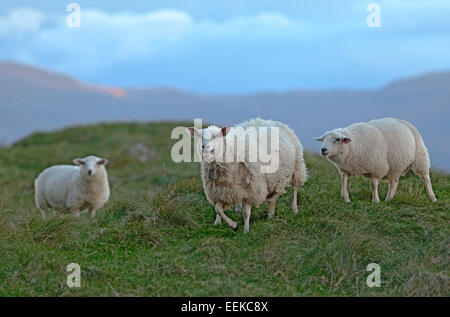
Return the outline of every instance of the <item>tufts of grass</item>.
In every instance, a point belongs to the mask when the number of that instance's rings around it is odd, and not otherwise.
[[[170,148],[177,140],[170,140],[171,129],[188,123],[160,123],[147,124],[102,124],[71,128],[52,133],[38,133],[8,148],[0,148],[0,296],[449,296],[450,194],[450,175],[434,171],[430,174],[438,203],[429,203],[422,181],[411,172],[401,179],[395,200],[372,205],[369,179],[351,178],[349,184],[351,203],[347,205],[340,200],[340,179],[335,167],[314,154],[305,153],[310,180],[299,190],[299,213],[295,216],[290,210],[290,190],[278,200],[275,218],[268,220],[266,204],[252,211],[250,233],[235,232],[225,225],[213,226],[215,212],[203,193],[198,163],[174,163],[170,158]],[[71,164],[71,159],[91,154],[109,158],[108,172],[112,195],[110,200],[92,220],[84,213],[78,220],[69,215],[50,215],[43,221],[33,202],[33,179],[45,168],[54,164]],[[70,262],[81,265],[81,289],[68,288],[66,267]],[[368,263],[378,263],[381,268],[381,288],[369,288],[366,283]],[[152,145],[152,159],[144,164],[131,155],[130,148],[139,143]],[[380,199],[387,193],[387,183],[380,184]],[[242,216],[229,211],[229,216],[242,224]]]

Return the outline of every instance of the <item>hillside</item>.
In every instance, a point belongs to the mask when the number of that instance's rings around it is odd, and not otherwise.
[[[49,131],[73,125],[111,121],[185,120],[195,118],[201,118],[205,121],[221,124],[233,124],[257,116],[278,120],[289,124],[299,136],[307,149],[317,152],[319,145],[312,138],[325,131],[352,123],[384,117],[398,117],[413,122],[421,132],[431,155],[432,165],[437,168],[450,171],[450,149],[448,143],[450,112],[450,72],[429,74],[400,80],[374,91],[307,91],[299,90],[282,93],[269,92],[251,95],[226,96],[222,95],[200,95],[168,88],[128,89],[90,85],[78,81],[67,76],[28,66],[0,62],[0,143],[9,144],[27,135],[37,131]]]
[[[372,204],[368,179],[350,179],[349,187],[352,204],[344,204],[339,198],[339,177],[335,167],[316,155],[306,154],[310,177],[299,193],[299,214],[294,216],[290,210],[288,192],[279,201],[274,219],[268,220],[266,205],[253,211],[249,235],[243,235],[242,228],[236,233],[225,225],[213,226],[215,211],[203,194],[198,163],[173,163],[170,159],[170,149],[175,140],[170,140],[170,133],[175,124],[162,122],[147,124],[103,124],[70,128],[56,132],[35,134],[0,152],[0,296],[282,296],[388,296],[449,296],[449,238],[450,176],[435,172],[431,176],[438,202],[433,204],[428,201],[423,184],[418,177],[410,173],[401,179],[398,192],[394,200],[388,203]],[[33,204],[33,181],[40,171],[52,164],[71,164],[72,158],[93,154],[110,159],[108,169],[113,196],[95,219],[51,216],[44,222]],[[66,266],[73,262],[80,264],[82,271],[81,289],[71,289],[66,286]],[[381,265],[381,288],[368,288],[366,266],[374,262]],[[136,144],[142,144],[150,149],[149,162],[142,163],[129,151]],[[380,198],[386,194],[387,184],[380,185]],[[242,217],[229,212],[232,217],[242,223]]]

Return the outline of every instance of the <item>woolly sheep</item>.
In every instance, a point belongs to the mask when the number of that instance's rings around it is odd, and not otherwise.
[[[201,176],[205,193],[209,202],[215,206],[216,214],[215,226],[220,224],[222,219],[236,231],[238,224],[225,215],[224,210],[236,205],[237,212],[241,203],[243,204],[244,230],[245,233],[249,231],[249,221],[252,207],[256,207],[268,200],[269,218],[274,217],[276,200],[279,195],[285,192],[285,187],[292,185],[291,211],[298,213],[297,200],[298,186],[303,185],[307,178],[307,174],[303,156],[303,147],[293,131],[285,125],[279,122],[256,118],[232,127],[225,127],[221,129],[215,126],[210,126],[206,129],[198,130],[194,128],[186,128],[191,136],[202,140],[202,149]],[[278,169],[270,173],[262,172],[262,168],[266,163],[259,159],[253,160],[248,159],[255,150],[254,144],[255,140],[267,151],[267,144],[259,141],[265,140],[261,135],[261,127],[265,127],[272,133],[278,127],[279,135]],[[232,162],[222,160],[223,156],[235,158]],[[238,145],[246,144],[244,148]],[[270,155],[275,154],[275,150]],[[236,147],[229,144],[237,145]]]
[[[106,168],[108,160],[93,156],[89,156],[83,159],[74,159],[73,161],[76,166],[66,165],[59,165],[50,167],[46,169],[39,175],[35,181],[35,200],[36,206],[41,210],[44,220],[46,215],[46,210],[51,209],[55,211],[61,211],[70,210],[75,217],[79,217],[81,211],[88,209],[90,217],[95,217],[96,210],[102,207],[109,199],[110,192]]]
[[[397,189],[399,177],[403,175],[410,169],[423,179],[429,197],[432,202],[436,202],[429,175],[430,162],[428,153],[421,136],[417,129],[409,122],[393,118],[386,118],[372,121],[352,124],[346,128],[339,128],[326,132],[315,140],[322,141],[321,154],[337,167],[341,175],[341,195],[346,203],[350,202],[347,186],[347,181],[350,176],[363,176],[371,178],[372,202],[379,202],[378,189],[379,180],[389,180],[389,186],[386,201],[393,198]]]

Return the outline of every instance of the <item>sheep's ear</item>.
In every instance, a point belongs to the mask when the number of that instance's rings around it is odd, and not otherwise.
[[[351,142],[351,139],[347,137],[343,137],[342,139],[341,137],[341,143],[347,144]]]
[[[74,164],[80,166],[85,164],[85,163],[82,159],[78,158],[76,159],[74,159],[73,162]]]
[[[221,130],[223,136],[226,136],[229,132],[231,129],[231,127],[229,126],[227,127],[223,127]]]
[[[106,166],[107,165],[109,161],[106,159],[102,159],[98,161],[97,164]]]
[[[324,140],[324,136],[320,136],[322,137],[316,137],[313,139],[320,142]]]
[[[187,133],[193,137],[201,137],[201,132],[197,129],[193,127],[188,127],[190,128],[186,128]]]

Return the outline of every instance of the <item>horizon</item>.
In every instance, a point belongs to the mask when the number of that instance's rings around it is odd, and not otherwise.
[[[10,65],[14,67],[24,67],[35,71],[42,72],[52,75],[62,76],[72,80],[86,88],[111,89],[116,89],[133,91],[158,90],[164,90],[201,96],[221,96],[225,97],[242,96],[248,96],[270,94],[283,95],[298,92],[306,93],[311,92],[313,93],[318,92],[372,92],[384,89],[396,83],[432,76],[436,76],[450,74],[450,70],[443,70],[426,72],[406,77],[402,77],[391,80],[378,87],[371,89],[350,89],[345,88],[323,89],[306,89],[302,87],[298,87],[283,91],[273,90],[264,90],[246,93],[210,93],[191,91],[175,86],[131,86],[133,87],[105,85],[100,83],[83,81],[80,79],[64,72],[42,67],[41,66],[5,60],[0,60],[0,65]]]
[[[352,123],[387,117],[401,118],[414,123],[423,135],[432,157],[433,166],[450,171],[449,161],[450,153],[445,145],[448,140],[444,132],[448,130],[449,102],[448,86],[450,82],[450,72],[433,73],[411,78],[403,78],[377,90],[294,90],[282,93],[274,91],[263,91],[250,94],[205,94],[169,87],[124,88],[99,85],[84,82],[72,76],[22,64],[0,63],[0,108],[3,115],[0,118],[0,138],[4,144],[9,144],[37,131],[51,131],[69,126],[100,122],[125,122],[176,121],[200,118],[213,124],[224,125],[232,125],[257,116],[283,122],[291,126],[304,142],[305,147],[315,152],[318,145],[311,139],[325,130],[347,126]],[[89,112],[88,116],[80,115]]]

